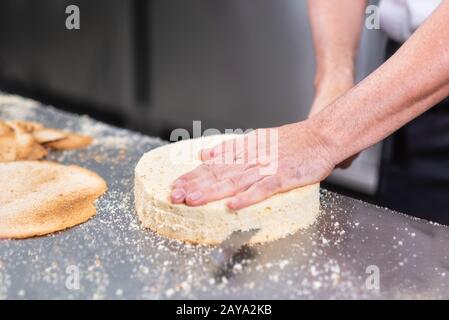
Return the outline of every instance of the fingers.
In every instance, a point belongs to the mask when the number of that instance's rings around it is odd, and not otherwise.
[[[242,136],[234,139],[230,139],[222,142],[218,144],[211,148],[207,148],[200,151],[200,157],[202,161],[206,161],[214,159],[217,161],[222,161],[219,163],[231,164],[235,162],[235,159],[244,154],[245,148],[245,144],[248,138],[243,135]]]
[[[170,196],[173,204],[179,204],[184,202],[188,194],[195,190],[207,187],[217,182],[218,176],[210,169],[208,165],[202,164],[193,170],[183,175],[176,179],[172,185],[172,191]]]
[[[226,140],[216,145],[211,148],[207,148],[200,151],[200,158],[204,161],[215,159],[225,161],[221,163],[231,164],[233,160],[240,158],[247,162],[257,159],[259,152],[270,150],[270,144],[274,141],[271,141],[273,134],[272,129],[257,129],[233,139]]]
[[[203,176],[207,176],[211,175],[209,167],[207,164],[202,164],[191,171],[187,173],[182,175],[175,180],[172,185],[173,188],[181,188],[185,186],[189,181],[194,180]]]
[[[267,176],[258,182],[254,184],[245,191],[240,193],[231,199],[226,205],[232,210],[238,210],[262,201],[279,192],[285,191],[280,176]]]
[[[201,182],[199,181],[204,181],[204,183],[216,183],[220,179],[234,176],[237,173],[241,172],[249,166],[231,165],[232,166],[219,165],[215,165],[209,161],[204,163],[193,170],[181,176],[173,182],[172,187],[175,188],[189,188],[190,185],[196,188],[195,184]]]
[[[197,190],[187,194],[185,199],[185,203],[190,206],[196,206],[205,204],[209,202],[217,200],[234,195],[235,194],[236,184],[235,180],[229,179],[224,180],[219,182],[220,183],[213,184],[205,188]]]
[[[173,189],[171,197],[173,203],[185,203],[189,205],[199,205],[211,201],[228,197],[245,190],[264,177],[259,174],[261,163],[258,163],[258,150],[262,152],[265,151],[265,138],[261,137],[262,146],[258,145],[258,131],[253,131],[234,139],[227,140],[209,149],[204,149],[200,151],[200,156],[204,163],[190,172],[179,177],[172,185]]]
[[[175,203],[180,203],[184,202],[188,205],[193,206],[203,205],[209,202],[218,200],[235,195],[237,193],[245,190],[253,184],[264,178],[260,173],[258,168],[254,167],[245,171],[235,172],[234,175],[228,175],[228,177],[217,180],[212,183],[209,181],[198,179],[193,181],[181,189],[174,189],[171,194],[172,202]]]
[[[208,148],[200,150],[200,158],[202,161],[206,161],[211,160],[223,154],[224,150],[226,150],[224,144],[224,142],[221,143],[210,148]]]
[[[171,197],[171,202],[175,204],[178,204],[183,203],[187,194],[185,190],[181,188],[176,189],[172,190],[170,197]]]
[[[212,148],[206,148],[208,149],[204,149],[200,150],[199,155],[201,160],[203,161],[207,161],[213,158],[213,155]]]

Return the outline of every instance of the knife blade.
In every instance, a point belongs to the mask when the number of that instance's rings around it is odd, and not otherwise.
[[[216,248],[211,252],[210,257],[213,262],[217,265],[223,265],[228,263],[232,258],[243,246],[249,242],[249,240],[261,229],[252,229],[244,231],[239,230],[232,233]]]

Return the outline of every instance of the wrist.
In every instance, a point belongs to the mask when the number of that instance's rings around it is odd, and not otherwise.
[[[340,50],[338,51],[329,49],[329,51],[316,55],[316,69],[315,84],[318,85],[322,81],[338,77],[349,78],[354,79],[355,63],[355,57],[353,52],[347,52],[345,53]]]
[[[312,116],[316,114],[354,87],[355,83],[353,74],[352,70],[348,69],[340,69],[340,70],[325,74],[322,78],[319,78],[319,81],[315,83],[315,95],[313,103],[310,112],[309,116]]]
[[[345,148],[342,147],[341,140],[338,134],[338,131],[334,130],[333,124],[321,114],[310,118],[302,122],[307,129],[313,138],[314,144],[319,144],[322,150],[324,150],[324,156],[329,163],[334,167],[350,156],[345,154]]]
[[[325,162],[332,168],[335,168],[337,164],[342,161],[339,161],[340,157],[338,152],[338,148],[336,148],[333,139],[329,139],[329,137],[317,126],[317,122],[312,120],[314,118],[309,118],[296,124],[301,128],[297,128],[299,132],[306,132],[308,142],[314,148],[316,157],[326,161]],[[303,139],[303,137],[300,138]]]
[[[325,66],[317,67],[317,70],[314,84],[317,91],[320,89],[325,88],[331,86],[337,86],[341,84],[339,83],[344,83],[345,85],[350,84],[354,85],[355,77],[354,67],[350,65],[336,65],[331,67],[329,66]]]

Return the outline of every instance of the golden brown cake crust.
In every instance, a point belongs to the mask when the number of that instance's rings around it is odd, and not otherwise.
[[[84,222],[91,218],[96,212],[94,203],[107,189],[105,181],[95,173],[77,166],[67,166],[47,161],[17,161],[8,163],[0,163],[0,222],[0,238],[25,238],[44,235],[65,229]]]

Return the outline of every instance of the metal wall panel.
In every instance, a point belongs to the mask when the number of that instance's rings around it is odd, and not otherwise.
[[[151,114],[155,126],[167,123],[174,126],[191,127],[193,120],[202,120],[203,128],[253,128],[274,126],[305,119],[313,99],[313,85],[315,65],[306,0],[223,0],[219,1],[199,0],[166,0],[153,2],[153,109]],[[329,180],[372,195],[377,186],[380,146],[375,146],[361,155],[350,169],[336,171]],[[356,78],[361,79],[379,65],[383,58],[384,38],[381,32],[376,30],[364,30]]]
[[[13,81],[29,88],[48,93],[88,102],[100,108],[114,107],[120,110],[131,103],[133,99],[132,39],[131,8],[132,1],[108,0],[87,0],[67,1],[41,0],[37,1],[23,0],[1,0],[0,5],[0,38],[2,44],[0,50],[0,75],[9,82]],[[72,3],[80,7],[81,26],[80,30],[67,30],[65,26],[66,15],[65,8]]]

